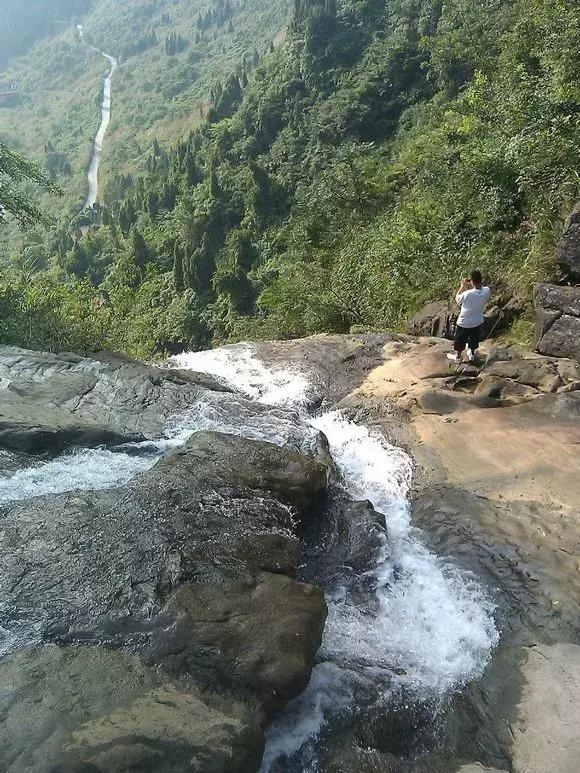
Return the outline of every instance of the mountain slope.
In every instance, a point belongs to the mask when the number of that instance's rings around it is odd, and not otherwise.
[[[98,123],[102,75],[107,63],[79,39],[75,24],[82,20],[85,40],[117,57],[120,64],[113,83],[113,111],[103,159],[103,180],[108,169],[119,171],[145,171],[142,160],[154,137],[171,144],[201,120],[212,84],[246,61],[251,63],[255,52],[263,53],[283,27],[287,10],[284,0],[217,0],[139,0],[127,4],[109,0],[92,0],[92,4],[69,0],[68,5],[78,11],[57,35],[58,25],[49,25],[52,34],[31,47],[25,56],[14,60],[0,76],[0,82],[17,82],[20,92],[5,106],[0,105],[0,140],[40,162],[58,179],[66,194],[65,209],[69,215],[81,208],[85,193],[86,172]],[[62,213],[63,203],[46,199],[44,204],[53,213]],[[46,9],[35,16],[45,18]],[[17,18],[25,25],[21,12]],[[167,42],[178,41],[172,48]]]
[[[344,331],[356,326],[397,329],[424,301],[446,297],[462,273],[475,263],[488,272],[495,287],[530,304],[534,282],[550,277],[553,248],[565,216],[580,193],[577,169],[580,162],[580,95],[576,74],[580,66],[580,10],[573,0],[395,0],[385,3],[368,0],[297,0],[285,44],[264,58],[248,79],[245,71],[215,87],[203,123],[191,122],[191,130],[170,153],[156,142],[142,160],[148,172],[140,178],[109,174],[103,228],[77,241],[61,230],[52,234],[47,255],[50,271],[35,278],[36,283],[66,280],[67,297],[58,301],[67,312],[76,297],[80,305],[70,329],[72,338],[87,341],[88,320],[96,343],[147,355],[249,336],[295,336],[324,331]]]

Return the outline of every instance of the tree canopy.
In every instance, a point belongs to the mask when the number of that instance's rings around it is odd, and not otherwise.
[[[85,319],[99,344],[147,357],[250,337],[286,337],[355,329],[398,329],[422,303],[446,297],[460,275],[475,265],[492,275],[494,284],[531,305],[534,284],[551,277],[553,250],[565,217],[580,196],[580,6],[572,0],[396,0],[378,3],[373,0],[297,0],[284,42],[257,56],[247,54],[210,90],[201,121],[187,128],[174,146],[153,139],[144,155],[144,174],[114,173],[108,178],[101,227],[81,236],[62,222],[39,241],[36,231],[15,260],[17,270],[34,257],[33,285],[52,288],[57,278],[70,294],[54,296],[58,315],[70,332],[67,340],[87,340],[79,333]],[[57,340],[47,334],[45,346],[61,346]],[[11,342],[24,341],[12,326]],[[209,23],[205,18],[196,26],[200,35]]]
[[[14,216],[21,225],[30,225],[42,221],[46,222],[46,218],[22,188],[22,183],[31,182],[46,190],[56,194],[59,190],[38,167],[12,151],[0,142],[0,220],[9,215]]]

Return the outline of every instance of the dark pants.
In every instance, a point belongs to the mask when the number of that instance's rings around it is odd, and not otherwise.
[[[473,328],[464,328],[458,325],[457,324],[454,339],[454,349],[459,353],[463,352],[467,344],[471,352],[475,352],[479,346],[481,335],[481,325]]]

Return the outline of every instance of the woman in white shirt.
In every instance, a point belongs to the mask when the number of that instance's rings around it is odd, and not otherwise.
[[[491,297],[491,289],[487,286],[482,286],[482,273],[475,269],[471,274],[469,279],[463,278],[455,301],[460,305],[461,309],[457,322],[454,340],[454,353],[447,355],[448,359],[456,363],[460,363],[466,346],[468,346],[468,357],[469,361],[475,360],[476,354],[480,341],[485,309]]]

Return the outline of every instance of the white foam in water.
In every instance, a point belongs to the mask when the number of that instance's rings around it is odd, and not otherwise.
[[[10,475],[0,477],[0,503],[28,499],[40,495],[61,493],[74,490],[97,490],[125,483],[139,473],[148,469],[155,463],[155,458],[138,456],[101,449],[82,449],[36,466],[22,469]]]
[[[336,412],[329,412],[309,422],[327,436],[333,458],[342,475],[345,487],[354,499],[367,499],[385,516],[389,538],[384,553],[374,572],[377,586],[377,610],[372,612],[350,605],[341,590],[327,597],[329,611],[320,657],[326,661],[315,667],[309,687],[269,729],[261,773],[266,773],[277,759],[290,756],[312,742],[333,713],[342,711],[352,701],[351,686],[365,676],[375,684],[389,675],[398,674],[403,685],[422,696],[441,695],[480,675],[498,638],[493,618],[493,607],[475,580],[428,551],[418,540],[410,525],[409,489],[412,477],[412,462],[408,455],[365,427],[354,424]],[[260,402],[297,408],[304,405],[308,383],[302,375],[286,369],[270,371],[256,358],[252,346],[245,344],[222,350],[181,355],[173,360],[177,366],[213,374]]]
[[[255,402],[270,406],[257,414],[245,400],[226,394],[205,395],[166,427],[165,437],[155,442],[127,445],[138,454],[98,449],[78,450],[54,460],[0,478],[0,503],[74,490],[94,490],[122,484],[151,467],[165,450],[181,445],[198,429],[213,429],[300,447],[314,443],[316,429],[324,432],[348,493],[355,499],[369,499],[386,520],[389,536],[373,574],[377,590],[373,609],[362,608],[349,601],[347,590],[338,588],[327,594],[329,612],[318,664],[309,685],[268,730],[262,773],[269,771],[274,762],[302,751],[302,773],[316,772],[314,741],[331,717],[357,706],[357,693],[366,684],[388,696],[393,675],[418,696],[441,695],[480,675],[498,638],[493,619],[493,608],[474,579],[427,551],[410,525],[409,489],[412,477],[412,462],[408,455],[365,427],[350,422],[336,411],[311,419],[304,410],[310,385],[304,375],[286,368],[270,370],[256,357],[253,346],[244,344],[207,352],[182,354],[172,358],[172,366],[213,374]]]
[[[367,429],[346,420],[338,413],[332,411],[311,422],[327,436],[334,461],[342,472],[346,488],[355,499],[369,499],[377,511],[385,515],[389,539],[385,554],[376,569],[378,613],[372,616],[360,615],[356,609],[330,601],[327,628],[322,650],[324,656],[341,656],[350,651],[352,656],[369,667],[393,669],[405,672],[405,681],[410,688],[444,692],[478,675],[486,663],[497,636],[492,614],[493,608],[474,580],[427,550],[412,534],[408,495],[412,474],[412,462],[407,455]]]
[[[168,362],[175,367],[211,374],[224,382],[233,386],[244,394],[262,404],[290,408],[298,408],[307,402],[306,394],[310,383],[303,375],[285,368],[270,370],[254,355],[253,347],[248,344],[240,344],[231,347],[200,352],[190,352],[176,355]]]

